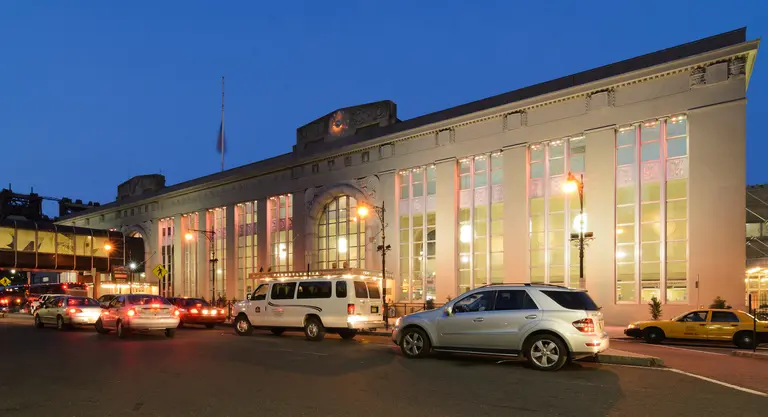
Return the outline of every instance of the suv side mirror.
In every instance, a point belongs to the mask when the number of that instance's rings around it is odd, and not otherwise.
[[[444,306],[444,314],[445,316],[449,316],[453,315],[453,312],[451,307],[450,306],[446,306],[445,308]]]
[[[251,300],[251,295],[250,293],[246,295],[246,299],[249,300]]]

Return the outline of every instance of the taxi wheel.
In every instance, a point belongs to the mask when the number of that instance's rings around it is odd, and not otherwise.
[[[755,343],[755,339],[752,331],[742,331],[734,334],[734,344],[738,347],[744,349],[753,348]]]
[[[252,334],[253,328],[245,315],[241,315],[236,318],[234,325],[235,330],[236,334],[240,336],[244,336]]]
[[[325,336],[325,329],[320,320],[314,317],[309,317],[306,321],[304,328],[305,335],[308,340],[313,341],[322,341]]]
[[[168,338],[174,338],[175,336],[176,329],[172,328],[170,328],[165,330],[165,336]]]
[[[644,329],[644,333],[643,331],[645,341],[650,344],[659,344],[664,340],[665,336],[664,332],[660,329],[655,327]]]
[[[40,315],[35,315],[34,317],[35,327],[38,328],[43,328],[44,326],[44,325],[39,316]]]

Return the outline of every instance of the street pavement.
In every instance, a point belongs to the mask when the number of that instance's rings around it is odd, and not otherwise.
[[[179,330],[174,340],[158,335],[135,335],[123,341],[112,335],[102,336],[89,329],[61,332],[51,329],[34,329],[29,322],[0,320],[0,416],[223,416],[246,415],[290,416],[533,416],[565,415],[582,416],[682,416],[765,415],[768,398],[665,370],[583,363],[572,364],[555,374],[530,370],[517,361],[463,356],[443,356],[421,360],[408,360],[382,336],[364,336],[348,342],[330,335],[321,343],[307,342],[300,333],[287,333],[280,338],[263,331],[248,337],[237,337],[230,328]]]

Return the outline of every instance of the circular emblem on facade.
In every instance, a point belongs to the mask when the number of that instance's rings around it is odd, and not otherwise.
[[[346,114],[342,111],[338,111],[332,115],[329,124],[329,133],[334,136],[339,136],[343,135],[348,127],[348,122]]]

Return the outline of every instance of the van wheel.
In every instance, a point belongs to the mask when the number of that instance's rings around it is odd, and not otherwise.
[[[533,337],[527,344],[527,348],[525,354],[530,365],[537,370],[548,371],[556,371],[563,367],[569,356],[567,348],[563,342],[559,337],[549,334],[541,334]]]
[[[130,332],[129,329],[125,328],[122,322],[123,321],[118,321],[116,331],[118,338],[123,339],[127,338]]]
[[[400,342],[400,347],[403,354],[408,358],[421,358],[425,357],[430,353],[431,345],[429,338],[424,331],[415,327],[404,329]]]
[[[353,339],[356,335],[357,334],[357,330],[353,329],[343,329],[338,331],[338,333],[341,338],[345,340],[349,340]]]
[[[280,336],[284,333],[286,329],[284,328],[271,328],[270,330],[272,334],[277,335],[275,336]]]
[[[253,328],[245,315],[241,315],[236,318],[234,327],[236,334],[240,336],[244,336],[252,334]]]
[[[95,324],[95,328],[98,334],[100,334],[104,335],[109,333],[110,331],[104,327],[101,319],[98,319]]]
[[[44,326],[44,325],[39,316],[40,315],[35,315],[34,318],[34,324],[36,328],[43,328]]]
[[[308,340],[313,341],[320,341],[324,339],[325,333],[325,329],[319,319],[313,317],[309,317],[306,321],[304,328],[305,335]]]
[[[752,331],[742,331],[737,333],[734,337],[734,344],[738,347],[742,349],[746,349],[754,347],[755,341]]]

